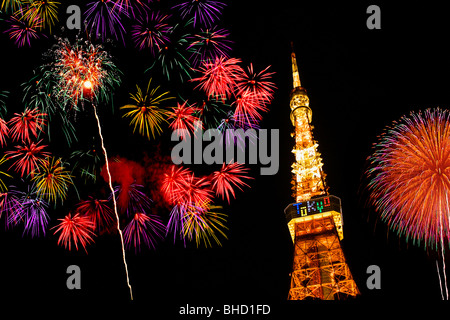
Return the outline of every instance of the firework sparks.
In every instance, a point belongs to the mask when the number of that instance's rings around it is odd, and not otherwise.
[[[187,19],[194,18],[194,27],[199,24],[204,26],[209,27],[218,19],[221,14],[221,10],[226,6],[224,3],[218,1],[208,0],[188,0],[190,1],[185,1],[173,7],[179,9],[181,13],[182,19]]]
[[[86,30],[93,38],[102,39],[102,41],[106,40],[109,35],[113,36],[117,40],[125,35],[125,30],[121,21],[122,17],[122,13],[126,13],[123,6],[116,1],[108,0],[100,0],[98,1],[94,1],[88,4],[88,7],[85,13],[86,19]]]
[[[9,132],[8,126],[6,121],[4,119],[0,118],[0,146],[3,147],[6,145],[6,140],[9,136],[8,132]]]
[[[38,167],[31,181],[35,183],[38,196],[49,202],[54,202],[55,204],[59,197],[62,203],[66,198],[69,186],[73,184],[72,177],[69,171],[66,170],[61,159],[53,157],[48,157],[40,162],[39,160]]]
[[[14,214],[10,218],[14,221],[10,221],[16,223],[21,220],[24,220],[24,233],[31,233],[32,238],[33,237],[47,234],[46,233],[46,229],[49,221],[49,216],[47,212],[48,204],[44,200],[37,196],[36,192],[30,191],[30,190],[26,193],[20,192],[21,196],[19,199],[21,205],[19,210],[15,210]]]
[[[16,159],[10,168],[15,167],[15,171],[20,173],[21,177],[31,175],[33,178],[34,173],[38,166],[39,162],[43,161],[47,157],[51,156],[50,152],[44,151],[45,145],[39,145],[43,141],[41,140],[36,143],[34,141],[24,145],[16,145],[15,150],[11,151],[7,151],[6,154],[9,160]]]
[[[135,213],[133,218],[127,225],[124,229],[125,242],[128,248],[134,246],[136,252],[140,249],[142,241],[145,244],[150,248],[155,248],[156,242],[164,238],[165,231],[165,227],[160,218],[155,215],[151,215],[143,213]]]
[[[163,75],[170,81],[175,80],[174,74],[178,74],[178,79],[182,82],[191,78],[191,70],[192,70],[188,55],[192,50],[188,48],[189,44],[188,40],[189,34],[185,33],[183,26],[177,24],[171,27],[167,35],[168,39],[160,48],[156,57],[155,61],[146,71],[153,69],[158,63],[161,68]]]
[[[158,93],[160,86],[154,88],[150,88],[151,82],[151,78],[150,80],[145,93],[142,92],[141,88],[137,86],[137,94],[130,94],[131,98],[137,103],[134,105],[126,105],[119,108],[122,110],[130,110],[124,114],[123,117],[131,117],[130,126],[134,126],[133,133],[137,128],[141,135],[147,137],[150,141],[150,132],[153,138],[162,132],[161,123],[165,121],[165,116],[167,115],[167,111],[159,107],[162,102],[174,98],[169,96],[169,92]]]
[[[5,184],[1,178],[0,179],[0,192],[4,192],[8,189],[7,188]],[[0,166],[5,163],[8,160],[5,154],[0,160]],[[10,178],[12,178],[12,176],[5,172],[1,171],[0,172],[0,177],[3,176]],[[0,218],[1,216],[1,211],[0,213]]]
[[[46,114],[39,111],[37,108],[33,109],[27,109],[20,114],[15,112],[13,117],[8,121],[9,130],[9,134],[13,141],[24,141],[31,142],[31,136],[38,137],[39,132],[43,132],[43,128],[46,124]]]
[[[73,242],[77,251],[79,242],[87,253],[86,246],[87,245],[94,242],[93,238],[95,235],[93,231],[94,225],[92,221],[89,217],[80,215],[81,214],[77,213],[72,217],[71,213],[70,213],[62,219],[57,219],[61,222],[51,229],[56,228],[54,234],[61,232],[60,233],[57,244],[59,245],[63,244],[65,248],[71,250]]]
[[[253,95],[257,101],[261,104],[265,104],[271,102],[276,87],[274,83],[270,81],[272,76],[275,72],[267,72],[270,66],[266,68],[258,73],[254,71],[252,63],[247,70],[241,69],[241,73],[237,78],[236,84],[237,88],[237,95],[240,95],[244,93]]]
[[[228,203],[230,203],[230,193],[235,199],[235,192],[233,186],[237,187],[238,189],[242,191],[241,185],[242,186],[250,187],[241,179],[253,179],[245,174],[249,170],[239,163],[234,163],[226,164],[224,163],[220,171],[215,171],[212,175],[211,181],[212,183],[212,188],[218,196],[219,196],[223,199],[227,199]]]
[[[208,202],[201,206],[195,205],[187,206],[187,210],[185,212],[183,226],[184,227],[183,231],[184,237],[187,237],[190,241],[194,239],[197,247],[203,242],[206,247],[211,246],[211,239],[215,241],[218,245],[222,245],[216,233],[217,232],[226,238],[226,235],[222,229],[227,229],[224,224],[226,221],[226,214],[211,211],[222,207],[211,206]]]
[[[228,31],[224,29],[220,29],[216,26],[212,27],[214,28],[203,30],[203,29],[197,34],[192,37],[192,42],[189,47],[195,50],[191,56],[192,66],[197,67],[200,63],[211,61],[218,57],[222,56],[228,58],[229,54],[228,53],[232,48],[228,45],[232,42],[226,38],[230,35]]]
[[[114,217],[113,212],[108,203],[108,200],[97,199],[91,196],[89,196],[87,200],[82,201],[77,204],[76,209],[81,215],[89,217],[93,221],[94,229],[100,232],[104,230],[108,230],[114,223]]]
[[[170,28],[167,22],[170,16],[169,15],[165,15],[158,11],[151,11],[153,12],[144,15],[136,20],[136,24],[132,25],[131,36],[137,48],[141,50],[148,47],[153,55],[160,50],[162,46],[169,41],[168,35]]]
[[[198,71],[203,75],[199,78],[192,79],[192,81],[197,81],[201,82],[195,87],[202,89],[209,97],[213,97],[217,100],[221,99],[223,101],[233,95],[238,75],[241,73],[241,67],[237,64],[241,62],[240,59],[232,58],[228,59],[224,57],[219,57],[211,62],[204,62]]]
[[[199,120],[194,114],[199,110],[193,106],[189,106],[186,101],[181,104],[177,102],[177,107],[172,108],[173,111],[168,113],[169,119],[173,119],[169,127],[173,130],[180,130],[182,136],[185,140],[187,134],[189,130],[193,132],[194,130],[194,123]]]
[[[26,45],[30,47],[32,39],[39,39],[41,35],[39,30],[42,26],[42,22],[39,18],[33,19],[29,19],[20,14],[20,12],[10,17],[6,22],[10,25],[8,29],[3,32],[8,33],[9,37],[18,47],[22,47]]]
[[[50,33],[52,27],[58,20],[58,8],[59,2],[47,0],[35,0],[31,1],[27,1],[27,5],[25,11],[24,9],[24,14],[23,19],[30,21],[39,21],[41,22],[39,27],[48,27]]]
[[[447,110],[429,109],[424,112],[411,113],[410,117],[403,117],[390,128],[382,134],[379,141],[375,146],[375,150],[370,160],[370,168],[366,173],[372,179],[368,186],[371,193],[370,198],[371,202],[381,214],[381,218],[395,231],[401,236],[406,236],[406,241],[412,239],[413,243],[437,249],[441,247],[442,255],[445,247],[444,240],[450,237],[449,222],[450,203],[448,197],[450,190],[449,180],[450,176],[450,114]]]
[[[110,55],[105,51],[101,45],[94,45],[87,41],[77,40],[73,45],[66,39],[59,39],[57,45],[52,49],[51,53],[54,59],[50,65],[50,75],[55,77],[55,84],[53,93],[56,98],[64,104],[69,104],[76,107],[79,101],[85,99],[98,102],[101,101],[109,102],[111,89],[120,83],[119,71],[111,59]]]

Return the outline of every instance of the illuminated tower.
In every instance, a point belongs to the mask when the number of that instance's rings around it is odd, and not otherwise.
[[[328,194],[328,189],[325,182],[325,175],[322,169],[323,164],[320,155],[317,142],[313,139],[311,122],[312,118],[312,111],[309,105],[309,99],[306,91],[301,85],[295,54],[292,51],[293,88],[290,98],[290,105],[291,111],[290,118],[294,129],[295,145],[292,151],[295,156],[295,161],[292,165],[293,180],[292,180],[295,202],[286,207],[285,213],[289,229],[294,245],[293,269],[291,275],[291,282],[288,299],[293,300],[302,300],[306,298],[329,300],[340,299],[350,296],[357,296],[359,292],[344,257],[340,242],[343,238],[343,232],[341,202],[339,198]]]

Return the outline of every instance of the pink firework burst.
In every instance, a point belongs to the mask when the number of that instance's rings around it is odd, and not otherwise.
[[[177,101],[177,107],[172,107],[173,112],[168,112],[168,119],[173,119],[169,126],[173,130],[181,130],[181,136],[185,139],[188,135],[190,136],[189,130],[190,131],[194,132],[194,123],[200,119],[194,115],[199,109],[193,106],[189,106],[186,101],[180,105]]]
[[[222,99],[222,101],[233,96],[237,79],[242,70],[238,64],[242,60],[234,58],[221,57],[217,57],[214,61],[204,61],[198,71],[202,74],[201,77],[190,80],[200,82],[196,87],[201,89],[209,96],[215,97],[216,100]]]
[[[43,129],[46,124],[46,118],[47,114],[39,111],[37,108],[33,109],[27,109],[21,113],[14,113],[14,117],[11,118],[8,122],[9,130],[9,134],[13,141],[24,141],[31,142],[31,136],[36,137],[38,136],[39,131],[43,132]]]
[[[38,31],[43,27],[42,20],[38,15],[34,19],[30,17],[26,17],[22,14],[23,10],[19,10],[7,20],[8,25],[9,23],[9,28],[3,32],[8,33],[10,38],[18,47],[22,47],[26,45],[30,47],[32,39],[39,39],[42,34]]]
[[[71,250],[72,246],[72,242],[75,246],[76,250],[78,250],[78,244],[81,244],[84,249],[87,253],[86,246],[87,245],[94,242],[93,238],[94,234],[94,224],[89,216],[81,216],[78,212],[72,217],[70,213],[62,219],[57,219],[61,222],[53,228],[57,228],[53,234],[60,233],[57,244],[59,245],[63,244],[65,248]]]
[[[224,200],[227,199],[228,203],[230,203],[230,194],[235,198],[235,194],[234,187],[236,187],[242,191],[242,186],[250,187],[242,179],[254,179],[247,175],[248,169],[243,166],[243,164],[237,163],[233,163],[227,164],[223,163],[223,165],[220,171],[215,171],[212,175],[211,182],[213,191]]]
[[[14,169],[16,172],[20,172],[22,178],[23,177],[29,175],[33,178],[34,172],[38,166],[39,162],[43,160],[47,157],[51,156],[51,152],[44,151],[45,145],[39,145],[43,141],[41,140],[36,143],[34,142],[26,142],[24,146],[20,145],[15,146],[15,150],[11,151],[7,151],[6,154],[8,159],[15,159],[15,161],[10,168],[15,167]]]
[[[165,227],[162,221],[159,216],[142,213],[135,213],[133,218],[126,226],[123,231],[125,244],[126,244],[127,248],[131,248],[131,246],[134,246],[136,252],[140,250],[142,242],[150,248],[154,249],[156,245],[157,241],[163,239],[166,231]]]

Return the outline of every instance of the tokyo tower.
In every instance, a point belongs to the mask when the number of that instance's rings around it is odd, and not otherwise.
[[[292,180],[295,202],[286,206],[285,213],[290,233],[294,244],[294,254],[290,288],[288,296],[288,300],[318,299],[327,300],[344,299],[350,296],[357,296],[359,292],[345,259],[340,242],[343,238],[342,211],[340,198],[329,194],[325,179],[322,160],[318,151],[318,144],[313,138],[311,120],[312,122],[312,111],[309,105],[309,98],[306,91],[301,85],[295,54],[292,50],[293,89],[290,95],[290,118],[294,129],[295,145],[292,151],[296,157],[292,167],[293,178]]]

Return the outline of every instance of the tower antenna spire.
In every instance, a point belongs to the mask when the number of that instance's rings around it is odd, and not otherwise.
[[[293,81],[293,86],[294,88],[301,87],[300,77],[299,75],[298,68],[296,60],[296,56],[294,50],[293,42],[291,40],[291,57],[292,63]]]

